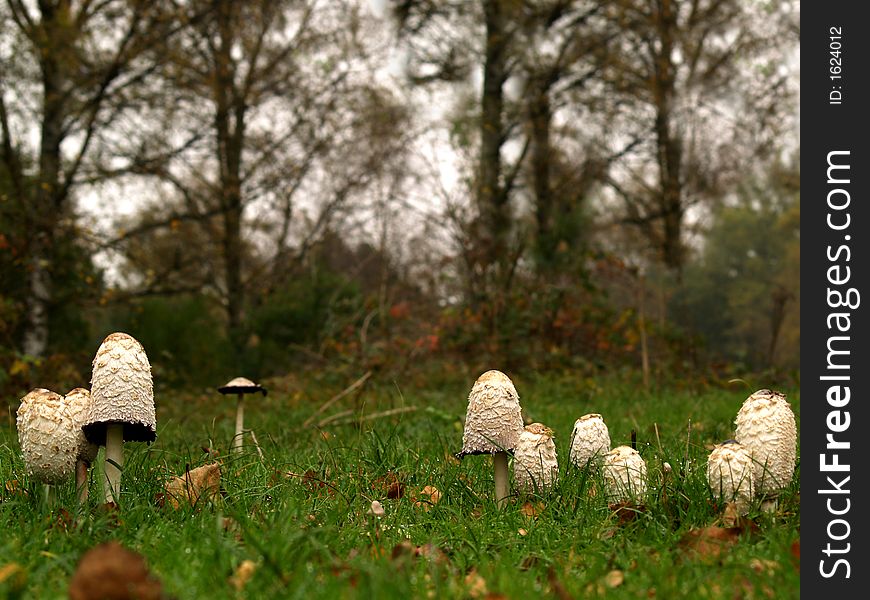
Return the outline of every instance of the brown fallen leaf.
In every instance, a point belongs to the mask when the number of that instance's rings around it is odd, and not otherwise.
[[[468,595],[472,598],[482,598],[486,596],[488,592],[485,579],[484,579],[473,566],[464,579],[465,584],[468,589]]]
[[[257,567],[254,561],[247,559],[241,562],[229,580],[230,584],[238,591],[241,591],[254,575]]]
[[[27,581],[27,573],[19,564],[12,562],[0,567],[0,585],[5,585],[10,592],[16,592],[24,589]]]
[[[800,571],[800,537],[792,542],[790,549],[790,553],[792,558],[792,562],[797,570]]]
[[[682,537],[678,545],[689,555],[706,560],[715,560],[719,558],[722,552],[738,542],[742,532],[738,527],[726,528],[715,526],[708,527],[692,529]]]
[[[569,594],[564,585],[558,578],[554,569],[550,567],[547,575],[551,590],[558,600],[573,600],[573,597]]]
[[[612,516],[616,517],[616,526],[619,527],[627,524],[633,521],[641,514],[646,511],[644,505],[637,505],[630,501],[622,501],[624,502],[612,503],[608,505],[612,513]]]
[[[752,558],[749,563],[749,567],[754,571],[761,574],[765,574],[771,578],[780,567],[780,564],[776,561],[768,559]]]
[[[405,492],[405,485],[394,472],[390,471],[385,474],[375,479],[372,483],[372,488],[374,492],[389,499],[398,499],[403,497]]]
[[[604,578],[605,585],[609,588],[615,588],[620,586],[624,581],[624,573],[622,570],[614,569],[607,573],[607,574]]]
[[[533,503],[527,500],[522,506],[520,510],[521,514],[527,517],[535,519],[546,509],[545,504],[542,502]]]
[[[193,506],[197,505],[201,499],[210,500],[220,492],[221,464],[216,462],[187,471],[183,476],[174,476],[165,484],[166,500],[173,508],[179,508],[182,503],[188,503]]]
[[[419,499],[414,501],[413,506],[425,509],[423,510],[428,511],[441,500],[441,493],[435,486],[427,485],[421,490]]]
[[[158,600],[163,597],[161,583],[149,573],[144,558],[140,555],[125,548],[114,540],[94,547],[83,555],[70,582],[68,594],[71,600]]]

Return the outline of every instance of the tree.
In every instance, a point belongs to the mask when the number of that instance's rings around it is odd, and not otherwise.
[[[28,3],[18,0],[5,0],[0,13],[4,45],[13,50],[0,64],[0,153],[11,183],[13,201],[20,206],[18,227],[24,233],[25,244],[22,271],[27,282],[22,347],[27,355],[42,356],[51,338],[50,315],[59,305],[62,288],[55,283],[70,266],[60,260],[77,236],[74,200],[75,192],[87,175],[102,158],[95,152],[115,123],[136,108],[138,92],[155,71],[161,45],[177,31],[177,25],[167,17],[173,2],[133,0],[80,1],[50,0]],[[38,132],[36,145],[29,144],[29,131]]]
[[[789,103],[788,74],[776,69],[792,46],[782,44],[788,24],[775,4],[763,7],[737,0],[619,0],[608,7],[609,17],[623,29],[615,52],[610,53],[605,73],[611,92],[632,108],[637,129],[646,142],[620,163],[619,173],[609,178],[610,186],[622,200],[624,222],[639,229],[656,251],[658,260],[678,274],[685,263],[686,253],[683,228],[689,208],[716,198],[760,159],[771,155]]]
[[[355,6],[343,3],[326,6],[312,1],[218,0],[201,3],[213,8],[183,30],[170,47],[170,57],[161,75],[171,94],[161,121],[168,127],[180,118],[198,140],[169,162],[130,168],[133,175],[155,178],[169,187],[171,201],[161,198],[162,209],[148,211],[129,227],[124,242],[128,266],[139,273],[159,273],[163,276],[128,281],[145,285],[132,293],[164,293],[205,289],[224,307],[229,337],[239,355],[246,341],[245,312],[255,290],[265,293],[279,285],[327,226],[385,171],[401,150],[400,131],[406,115],[386,91],[368,78],[362,22]],[[155,265],[149,253],[138,249],[168,246],[184,258]],[[196,241],[200,254],[189,253],[188,241]],[[202,9],[196,1],[186,7],[193,15]],[[305,224],[304,209],[314,216]],[[291,253],[294,233],[297,246]]]

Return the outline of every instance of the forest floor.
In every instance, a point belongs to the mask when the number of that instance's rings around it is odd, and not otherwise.
[[[350,392],[316,415],[317,409],[351,383],[324,375],[270,381],[268,397],[247,396],[245,423],[256,435],[262,457],[248,434],[242,453],[229,452],[236,402],[211,390],[181,393],[159,388],[156,393],[158,437],[154,444],[126,443],[120,509],[101,508],[100,467],[91,470],[89,506],[77,512],[74,483],[58,486],[55,507],[47,506],[43,487],[26,476],[14,425],[14,411],[0,419],[0,598],[65,598],[82,591],[68,589],[84,553],[110,539],[141,555],[166,597],[183,599],[220,598],[593,598],[799,598],[800,468],[791,486],[780,495],[777,512],[763,514],[755,504],[746,521],[726,523],[706,484],[706,459],[713,444],[732,437],[735,414],[754,387],[735,382],[725,389],[666,389],[644,392],[613,377],[596,380],[541,375],[514,379],[527,420],[545,423],[555,431],[560,477],[551,493],[511,500],[502,508],[493,499],[492,459],[487,456],[452,457],[460,449],[467,396],[472,382],[456,378],[435,387],[408,380],[404,385],[367,382],[361,393]],[[591,411],[603,414],[614,446],[630,443],[632,429],[649,470],[650,490],[641,505],[617,510],[603,497],[601,474],[569,465],[568,446],[575,419]],[[163,492],[168,477],[215,462],[220,463],[220,493],[174,509]],[[785,391],[800,424],[799,391]],[[383,515],[371,514],[373,500],[381,503]],[[139,576],[132,561],[127,583]],[[110,550],[113,559],[123,562],[120,551]]]

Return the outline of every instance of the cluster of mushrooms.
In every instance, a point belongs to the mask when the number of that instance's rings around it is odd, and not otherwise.
[[[771,510],[776,507],[775,496],[791,482],[796,463],[796,428],[794,415],[783,393],[764,389],[754,393],[745,401],[737,416],[735,439],[717,445],[710,454],[707,465],[708,483],[715,498],[735,505],[740,515],[747,514],[754,499],[760,499],[762,509]],[[482,374],[474,384],[469,395],[462,449],[456,456],[460,459],[468,455],[493,454],[495,498],[499,504],[504,504],[510,494],[508,454],[513,452],[513,476],[515,488],[519,494],[542,493],[552,488],[558,474],[558,464],[552,430],[539,422],[524,426],[518,394],[511,380],[503,372],[491,370]],[[592,413],[575,420],[571,437],[569,459],[573,465],[582,468],[592,465],[601,469],[607,500],[612,503],[641,501],[648,488],[647,465],[638,450],[623,444],[612,449],[608,428],[600,414]]]
[[[520,494],[547,492],[557,480],[558,466],[553,430],[539,422],[524,426],[518,394],[514,385],[505,374],[497,370],[491,370],[482,374],[473,385],[469,397],[461,451],[455,455],[460,459],[467,455],[486,454],[493,455],[496,502],[503,504],[510,495],[508,464],[508,453],[513,452],[514,485]],[[619,446],[611,450],[611,442],[608,429],[601,415],[593,413],[582,416],[575,422],[571,438],[569,460],[578,467],[585,467],[591,463],[602,466],[607,497],[614,502],[631,500],[642,496],[646,491],[646,465],[639,453],[629,446]]]
[[[156,424],[151,367],[143,347],[137,340],[125,333],[112,333],[101,343],[92,364],[91,389],[75,388],[63,396],[46,389],[34,389],[22,398],[17,413],[17,431],[27,474],[46,486],[48,501],[52,502],[54,485],[62,483],[75,475],[80,504],[86,502],[88,490],[88,470],[96,458],[100,446],[105,447],[103,489],[106,502],[117,502],[120,491],[124,441],[153,441],[156,437]]]
[[[762,389],[750,395],[740,408],[735,420],[736,429],[734,438],[715,446],[708,459],[707,468],[708,483],[714,496],[721,501],[733,504],[740,515],[747,514],[753,501],[759,499],[762,510],[769,511],[775,510],[779,493],[791,483],[796,464],[797,438],[795,417],[785,395],[777,391]]]

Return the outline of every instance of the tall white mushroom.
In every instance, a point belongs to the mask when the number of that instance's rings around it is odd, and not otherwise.
[[[125,333],[113,333],[106,337],[100,346],[93,361],[91,388],[91,405],[83,428],[86,438],[92,443],[105,446],[104,487],[106,502],[118,501],[120,492],[121,469],[123,465],[123,441],[139,441],[152,442],[156,437],[156,420],[153,396],[153,384],[150,365],[144,349],[136,339]]]
[[[42,387],[31,391],[21,399],[21,403],[17,411],[16,426],[24,460],[26,473],[38,481],[50,486],[62,482],[74,473],[78,446],[77,434],[73,424],[73,418],[63,398],[58,394]],[[46,487],[48,499],[52,503],[52,488]]]
[[[747,515],[753,496],[753,464],[749,452],[739,443],[734,440],[728,440],[714,447],[708,458],[707,469],[707,480],[714,497],[725,502],[734,502],[739,515]]]
[[[571,437],[569,459],[577,467],[585,467],[591,460],[602,461],[605,454],[610,451],[611,441],[608,428],[600,414],[596,413],[591,413],[583,416],[575,421]]]
[[[540,423],[533,423],[525,427],[519,438],[514,453],[514,479],[517,490],[521,492],[543,492],[550,489],[558,476],[558,468],[556,450],[552,430]]]
[[[645,462],[637,450],[625,445],[614,448],[604,456],[603,473],[607,497],[612,502],[628,501],[641,499],[647,492],[647,468]]]
[[[265,388],[244,377],[238,377],[233,379],[226,384],[217,389],[222,394],[236,394],[238,398],[237,403],[235,426],[235,433],[232,443],[233,452],[238,452],[242,451],[244,430],[244,407],[243,400],[245,394],[260,392],[265,396],[268,392]]]
[[[80,504],[86,504],[88,496],[88,471],[98,454],[99,446],[88,441],[81,428],[85,423],[90,410],[91,396],[89,390],[79,387],[67,392],[64,398],[73,420],[73,425],[77,439],[77,458],[75,470],[76,474],[76,487],[78,491]]]
[[[738,413],[735,422],[736,426],[735,439],[748,450],[753,462],[753,483],[756,495],[774,497],[791,482],[796,464],[797,433],[794,414],[784,394],[766,388],[755,392],[746,399]],[[762,509],[769,510],[775,508],[775,501],[769,499],[762,502]]]
[[[493,454],[495,491],[497,503],[503,504],[509,493],[509,479],[507,453],[514,449],[524,428],[518,394],[511,380],[503,373],[497,370],[491,370],[482,374],[475,382],[469,395],[463,438],[463,449],[455,455],[460,459],[467,455],[482,454]]]

